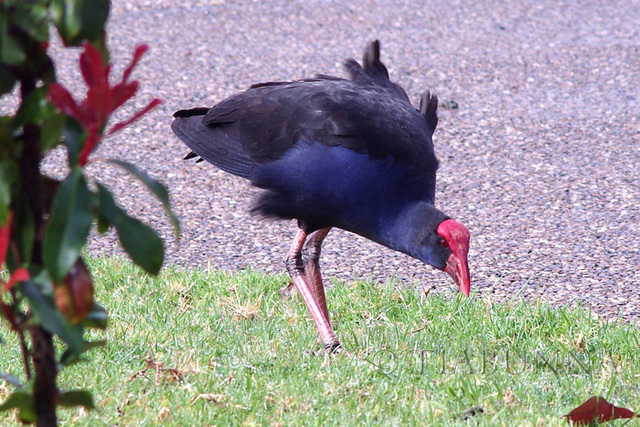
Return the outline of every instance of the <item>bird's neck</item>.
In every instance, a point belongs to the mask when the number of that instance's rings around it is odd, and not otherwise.
[[[428,255],[417,251],[424,246],[420,244],[425,233],[431,233],[435,231],[438,225],[448,217],[429,202],[421,201],[416,201],[399,209],[382,211],[375,227],[371,227],[375,232],[366,237],[390,248],[426,262]]]

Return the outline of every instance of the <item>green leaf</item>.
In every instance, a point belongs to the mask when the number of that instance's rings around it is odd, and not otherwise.
[[[150,274],[157,274],[162,266],[164,254],[163,243],[159,236],[148,226],[135,218],[130,217],[121,209],[117,206],[113,197],[106,187],[98,183],[99,197],[99,215],[111,224],[115,226],[122,246],[134,262]]]
[[[7,11],[3,6],[0,10],[0,63],[20,68],[25,65],[26,57],[23,46],[21,45],[20,40],[10,33],[10,18],[13,19],[13,16],[9,16]]]
[[[83,341],[83,329],[81,325],[71,325],[68,321],[57,308],[51,298],[47,298],[33,281],[21,282],[20,289],[27,298],[31,309],[42,327],[52,333],[59,336],[68,346],[70,351],[77,354],[81,353]]]
[[[28,380],[21,388],[13,392],[0,407],[0,412],[1,412],[13,409],[18,409],[18,416],[21,421],[25,423],[32,423],[36,421],[37,417],[34,406],[33,387],[33,380]]]
[[[81,4],[80,15],[82,24],[80,35],[90,41],[95,42],[99,40],[103,33],[108,17],[110,9],[110,0],[80,0],[77,2]]]
[[[113,225],[117,222],[119,216],[125,214],[117,206],[111,195],[106,187],[99,183],[97,183],[98,190],[97,204],[98,208],[96,214],[98,222],[98,231],[102,234],[106,232]]]
[[[40,124],[44,120],[58,114],[54,106],[46,100],[47,90],[44,86],[32,91],[22,102],[16,115],[14,123],[19,127],[28,123],[36,123]]]
[[[110,0],[53,0],[50,7],[51,15],[55,25],[62,39],[67,46],[79,46],[84,39],[94,42],[99,40],[103,32],[109,14]]]
[[[138,220],[128,216],[124,216],[116,226],[119,237],[124,249],[135,263],[151,274],[156,275],[162,266],[164,254],[163,241],[150,227]]]
[[[70,117],[66,117],[62,131],[65,144],[67,147],[69,165],[77,165],[83,144],[87,137],[87,135],[81,124],[76,120]]]
[[[80,24],[77,19],[75,19],[74,9],[75,1],[63,0],[52,0],[50,7],[50,14],[54,24],[56,27],[60,36],[65,43],[65,44],[69,45],[74,36],[79,33]]]
[[[30,207],[29,202],[24,195],[20,195],[13,203],[14,213],[14,230],[15,234],[13,240],[17,245],[19,254],[14,254],[12,250],[7,257],[7,262],[11,269],[15,269],[22,264],[29,264],[33,255],[33,248],[35,237],[35,225],[33,217],[33,213]]]
[[[84,327],[89,328],[105,329],[108,324],[108,314],[105,308],[95,303],[91,311],[83,321],[82,323]]]
[[[59,405],[65,407],[69,407],[82,406],[87,409],[95,409],[95,408],[92,396],[90,392],[86,390],[69,390],[71,391],[62,392],[60,395]]]
[[[3,66],[0,63],[0,96],[12,91],[15,85],[16,81],[15,77]]]
[[[13,179],[12,166],[9,160],[0,160],[0,227],[7,223],[10,208],[11,196],[11,187]]]
[[[18,7],[14,7],[10,21],[14,26],[18,27],[26,33],[33,39],[39,42],[43,42],[48,40],[49,26],[47,11],[47,5],[42,1],[40,5],[32,1],[30,2],[18,3]]]
[[[85,341],[83,345],[83,352],[89,351],[89,350],[100,347],[104,347],[106,345],[107,341],[108,340],[97,340],[95,341]]]
[[[103,217],[107,223],[115,226],[120,220],[120,216],[124,216],[125,214],[116,204],[116,203],[108,189],[103,185],[99,183],[96,183],[98,188],[99,208],[99,215]]]
[[[7,116],[0,116],[0,159],[2,160],[15,158],[16,146],[18,145],[14,137],[13,117]]]
[[[76,261],[86,241],[94,217],[93,210],[92,196],[82,173],[81,167],[75,167],[59,188],[53,202],[50,216],[44,236],[43,245],[43,257],[44,263],[55,283],[60,283]]]
[[[92,342],[85,341],[83,344],[82,350],[80,354],[75,353],[72,352],[68,349],[64,352],[60,358],[59,363],[63,366],[67,367],[72,365],[80,361],[80,355],[94,348],[106,346],[106,340],[99,340],[97,341],[90,341]]]
[[[99,210],[98,209],[97,218],[97,231],[101,234],[102,234],[106,233],[109,229],[111,225],[107,219],[103,216],[101,211]]]
[[[33,411],[33,396],[29,393],[23,390],[17,390],[10,395],[0,407],[0,412],[18,408],[22,410],[24,408],[29,408]]]
[[[4,64],[20,68],[25,65],[26,59],[26,55],[23,50],[23,48],[18,39],[6,33],[1,41],[0,39],[0,62]]]
[[[162,203],[165,210],[173,225],[176,238],[179,238],[180,228],[179,221],[171,209],[168,191],[166,190],[165,186],[158,181],[154,179],[145,172],[141,170],[134,165],[120,160],[111,159],[110,161],[120,166],[134,175],[144,183]]]
[[[41,127],[41,151],[43,154],[55,147],[62,141],[62,131],[67,119],[65,115],[57,113],[43,120]]]

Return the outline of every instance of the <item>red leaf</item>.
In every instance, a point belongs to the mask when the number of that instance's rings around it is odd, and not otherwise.
[[[89,134],[83,145],[78,161],[78,165],[82,166],[86,165],[89,156],[93,151],[96,147],[102,136],[98,134],[97,128],[93,127],[89,132]]]
[[[85,99],[79,105],[74,99],[68,90],[57,83],[50,84],[48,96],[51,102],[65,114],[78,120],[87,132],[88,136],[82,148],[78,162],[82,167],[86,164],[89,156],[103,137],[103,132],[110,115],[119,108],[138,91],[138,81],[128,82],[130,75],[144,53],[148,50],[148,46],[144,44],[137,46],[131,62],[124,72],[121,82],[113,87],[109,85],[110,64],[105,64],[98,50],[90,42],[83,43],[84,50],[80,56],[80,66],[83,77],[88,87]],[[116,124],[108,133],[110,135],[116,132],[137,120],[160,103],[160,99],[154,99],[144,108],[128,120]]]
[[[112,101],[112,89],[107,85],[97,85],[92,87],[88,90],[86,99],[83,103],[83,108],[92,116],[91,124],[99,129],[103,129],[109,116],[111,113],[110,105]]]
[[[26,268],[20,267],[13,272],[10,277],[8,281],[4,286],[3,291],[7,292],[18,282],[22,282],[27,280],[30,278],[30,274]]]
[[[64,114],[74,118],[84,124],[86,121],[86,116],[69,91],[57,82],[53,82],[49,86],[47,97],[52,104]]]
[[[130,75],[142,56],[148,49],[148,45],[144,44],[141,44],[136,47],[133,58],[130,64],[124,72],[121,83],[125,83],[127,81]]]
[[[161,99],[156,98],[149,103],[146,107],[139,111],[132,117],[124,122],[120,122],[113,126],[107,135],[111,135],[115,133],[134,122],[140,118],[154,108],[162,103]]]
[[[99,52],[94,46],[87,42],[83,42],[83,46],[85,50],[80,56],[80,66],[83,77],[88,87],[99,85],[108,85],[108,68],[105,67],[102,57]]]
[[[9,245],[10,241],[11,228],[13,212],[9,211],[8,219],[5,225],[0,228],[0,268],[1,268],[5,260]]]
[[[627,418],[632,418],[635,414],[631,411],[625,408],[615,406],[607,401],[603,397],[595,396],[590,398],[580,406],[576,408],[566,415],[568,423],[574,423],[580,425],[587,425],[594,421],[604,422],[616,419]]]
[[[112,96],[111,103],[109,107],[111,112],[115,111],[119,108],[128,100],[134,96],[138,89],[138,81],[133,81],[128,83],[122,83],[118,84],[111,89]]]

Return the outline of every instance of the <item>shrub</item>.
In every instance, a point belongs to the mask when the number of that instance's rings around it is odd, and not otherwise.
[[[110,0],[0,0],[0,97],[16,90],[21,102],[14,115],[0,117],[0,267],[5,266],[6,273],[0,279],[0,315],[17,336],[23,358],[25,380],[0,372],[1,377],[17,387],[1,406],[0,410],[17,409],[20,420],[41,425],[57,424],[57,406],[93,406],[91,393],[86,390],[61,391],[56,384],[57,370],[78,361],[81,353],[103,343],[84,340],[86,328],[105,328],[107,323],[107,312],[94,301],[92,278],[81,257],[94,219],[101,234],[114,226],[124,248],[135,262],[149,273],[157,274],[163,262],[163,242],[151,228],[130,216],[118,206],[109,190],[98,181],[91,187],[83,169],[90,160],[90,156],[103,139],[129,125],[159,104],[161,100],[155,99],[127,120],[107,128],[109,117],[137,92],[138,82],[130,79],[134,67],[147,49],[145,45],[138,46],[120,81],[112,85],[105,30]],[[68,90],[56,81],[55,65],[47,50],[51,29],[56,29],[66,48],[82,47],[79,67],[87,89],[85,98],[77,102]],[[46,153],[60,145],[66,146],[69,174],[61,181],[41,175],[40,164]],[[163,204],[178,233],[178,223],[170,208],[166,188],[132,164],[112,160],[145,183]],[[58,357],[53,344],[54,335],[64,344],[64,351]]]

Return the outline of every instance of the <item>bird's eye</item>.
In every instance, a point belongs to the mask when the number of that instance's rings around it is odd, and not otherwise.
[[[439,242],[440,246],[444,247],[448,247],[449,245],[447,241],[445,239],[441,238],[440,240],[439,238]]]

